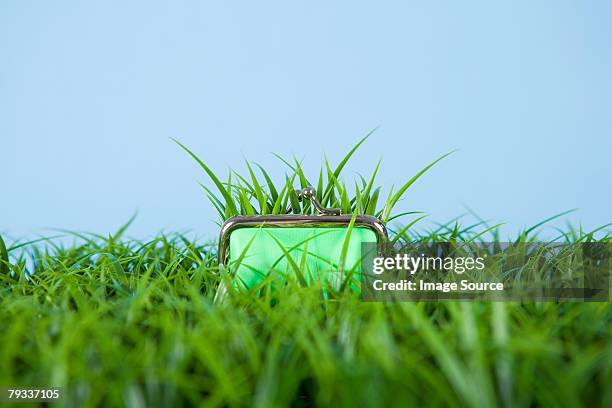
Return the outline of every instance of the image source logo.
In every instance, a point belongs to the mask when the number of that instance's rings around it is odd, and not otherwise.
[[[572,244],[550,243],[448,243],[426,243],[380,247],[373,243],[364,243],[362,247],[362,301],[421,301],[455,300],[518,301],[524,300],[547,301],[609,301],[609,279],[611,267],[611,243],[576,243]]]

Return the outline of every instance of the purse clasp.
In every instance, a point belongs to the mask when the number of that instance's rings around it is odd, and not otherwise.
[[[296,194],[297,194],[300,201],[303,199],[308,199],[316,209],[320,215],[332,215],[341,216],[341,208],[331,208],[323,207],[320,202],[316,198],[316,191],[313,187],[309,186],[301,190],[296,190]]]

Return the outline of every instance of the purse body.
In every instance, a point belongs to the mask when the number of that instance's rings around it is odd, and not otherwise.
[[[285,215],[279,216],[263,215],[261,216],[240,216],[229,219],[222,226],[219,243],[219,263],[227,267],[240,285],[247,288],[253,287],[270,273],[276,273],[283,277],[294,276],[307,284],[317,281],[326,282],[337,282],[349,273],[356,279],[360,279],[363,247],[380,249],[388,239],[385,225],[375,217],[364,215],[356,215],[352,228],[348,228],[353,217],[346,215]],[[373,244],[368,246],[363,243]]]

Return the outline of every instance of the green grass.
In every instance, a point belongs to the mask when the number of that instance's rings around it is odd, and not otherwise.
[[[291,161],[276,155],[288,170],[282,183],[274,183],[269,174],[262,166],[256,165],[260,172],[259,179],[254,170],[254,165],[245,159],[248,175],[244,176],[235,171],[231,171],[226,181],[222,180],[190,149],[178,141],[173,140],[191,156],[210,178],[217,190],[217,195],[205,185],[201,185],[214,208],[216,209],[221,222],[235,215],[279,214],[307,214],[313,212],[309,201],[299,202],[295,189],[310,186],[315,187],[318,201],[324,206],[341,208],[343,213],[355,213],[373,215],[385,222],[407,215],[414,214],[413,212],[392,216],[391,212],[409,188],[428,170],[453,152],[446,153],[429,164],[407,181],[396,192],[392,186],[386,200],[381,203],[380,196],[382,187],[375,184],[380,162],[376,166],[369,180],[361,176],[348,186],[341,177],[344,168],[357,149],[368,139],[372,131],[358,142],[333,169],[326,158],[316,179],[310,180],[303,172],[301,163],[295,156]]]
[[[160,236],[147,242],[123,238],[129,223],[111,236],[74,233],[74,244],[67,245],[50,238],[31,242],[0,243],[0,385],[20,387],[64,386],[66,406],[173,406],[196,405],[219,406],[392,406],[612,406],[612,314],[608,303],[363,303],[350,290],[339,291],[324,299],[321,287],[301,285],[297,279],[261,293],[228,291],[223,302],[214,302],[221,283],[230,277],[216,267],[216,243],[199,243],[179,234]],[[335,168],[325,161],[318,178],[311,181],[305,177],[297,160],[286,160],[287,178],[277,186],[261,167],[249,163],[245,178],[234,172],[223,182],[201,160],[199,164],[213,180],[217,192],[203,188],[223,220],[235,214],[310,212],[309,203],[297,202],[293,188],[313,184],[325,205],[342,207],[346,212],[369,213],[388,221],[396,220],[392,209],[423,172],[381,198],[382,188],[375,186],[376,167],[371,178],[358,180],[350,190],[341,175],[354,149]],[[422,232],[415,229],[420,214],[412,212],[403,216],[413,217],[391,235],[405,241],[465,241],[499,239],[499,229],[482,222],[464,227],[456,220]],[[610,241],[606,227],[590,232],[570,228],[559,232],[559,239],[571,242]],[[536,240],[539,224],[514,237],[517,242]]]

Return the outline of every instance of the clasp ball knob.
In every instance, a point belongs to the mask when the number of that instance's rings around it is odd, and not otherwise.
[[[310,199],[315,197],[316,193],[315,189],[314,188],[309,186],[310,187],[305,187],[302,191],[302,196],[307,199],[310,200]]]

